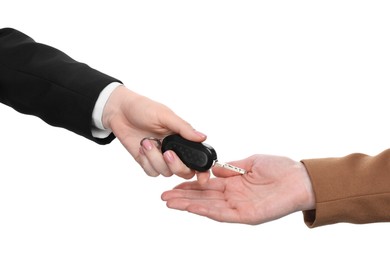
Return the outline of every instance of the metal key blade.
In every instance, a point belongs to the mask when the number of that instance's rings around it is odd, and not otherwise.
[[[217,161],[215,161],[214,166],[225,168],[239,173],[241,174],[245,174],[246,172],[247,171],[243,169],[226,163],[222,163]]]

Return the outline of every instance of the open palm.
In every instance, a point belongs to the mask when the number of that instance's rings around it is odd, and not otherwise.
[[[302,164],[285,157],[262,155],[254,155],[249,158],[231,163],[239,167],[246,169],[249,173],[242,175],[233,175],[225,169],[213,168],[213,174],[220,177],[210,179],[206,184],[200,184],[195,181],[182,183],[173,189],[162,194],[162,199],[167,202],[167,206],[174,209],[183,210],[196,214],[210,218],[217,221],[250,224],[255,225],[276,219],[296,211],[309,209],[314,207],[314,197],[312,193],[306,170]]]

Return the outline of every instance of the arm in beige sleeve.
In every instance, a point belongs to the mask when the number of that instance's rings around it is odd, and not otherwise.
[[[352,154],[345,157],[337,158],[310,159],[302,160],[310,176],[316,200],[316,207],[314,210],[304,211],[304,217],[306,224],[310,227],[314,227],[342,222],[354,223],[358,224],[390,221],[390,148],[375,156],[371,156],[363,154]]]

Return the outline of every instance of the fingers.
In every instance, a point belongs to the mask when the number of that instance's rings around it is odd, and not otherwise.
[[[216,190],[192,190],[176,189],[172,189],[174,190],[167,191],[162,194],[161,197],[163,201],[168,201],[176,199],[191,200],[218,200],[225,201],[226,203],[225,198],[223,192]]]
[[[202,191],[204,190],[188,190],[174,189],[169,191],[164,192],[161,196],[162,200],[167,202],[167,207],[174,209],[183,210],[187,210],[188,207],[192,205],[201,205],[204,207],[226,207],[226,201],[222,192],[218,191],[210,190]]]
[[[197,175],[197,179],[198,183],[202,185],[207,183],[209,181],[210,177],[210,172],[203,172],[195,174]]]
[[[190,169],[185,165],[181,161],[173,151],[169,150],[162,155],[160,150],[157,146],[156,142],[146,139],[142,141],[140,152],[141,156],[141,165],[146,173],[150,176],[157,176],[161,174],[166,177],[170,177],[174,174],[180,177],[185,179],[189,179],[193,178],[196,172]],[[208,178],[206,175],[202,180],[207,182]]]
[[[141,165],[146,173],[150,176],[155,177],[161,174],[162,175],[167,177],[172,176],[172,172],[170,170],[167,166],[163,158],[162,158],[160,150],[156,146],[155,142],[147,139],[146,139],[142,141],[141,145],[140,153],[142,157],[141,158]]]
[[[166,204],[168,208],[185,211],[202,216],[207,217],[214,220],[222,222],[239,222],[239,212],[229,204],[226,200],[224,194],[220,191],[208,190],[204,191],[196,190],[187,190],[176,189],[164,192],[162,195],[162,200],[166,201]],[[194,181],[191,183],[196,185]]]
[[[186,179],[190,179],[195,176],[195,171],[190,169],[185,165],[184,164],[173,151],[169,150],[163,154],[163,157],[170,171],[174,174],[182,178]]]

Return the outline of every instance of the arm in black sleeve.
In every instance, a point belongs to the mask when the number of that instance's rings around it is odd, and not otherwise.
[[[64,53],[52,47],[38,43],[26,35],[16,30],[9,28],[0,29],[0,101],[22,113],[37,116],[52,126],[62,127],[96,142],[102,144],[109,143],[115,138],[113,134],[104,139],[93,138],[91,131],[92,112],[100,92],[111,83],[120,81],[91,68],[87,65],[76,61]]]

